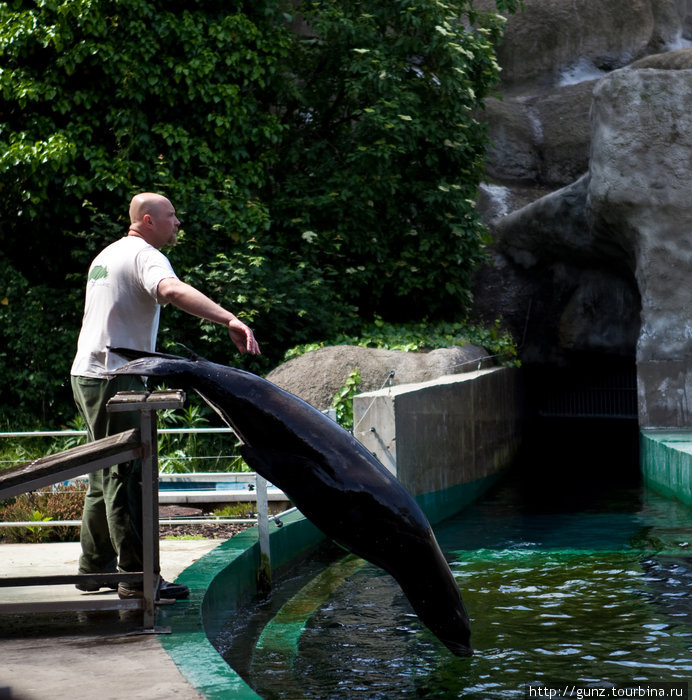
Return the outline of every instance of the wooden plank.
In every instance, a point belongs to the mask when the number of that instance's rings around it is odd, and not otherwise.
[[[119,463],[113,459],[118,455],[131,454],[138,457],[141,449],[140,429],[132,429],[115,435],[72,448],[57,454],[49,455],[15,467],[0,471],[0,497],[7,497],[5,490],[19,486],[24,483],[47,485],[81,474],[104,468],[103,460],[110,460],[112,464]]]
[[[83,595],[77,600],[28,602],[20,603],[0,603],[0,615],[7,614],[16,614],[60,612],[97,611],[110,610],[141,610],[143,606],[143,599],[126,599],[122,600],[116,597],[110,598],[104,598],[95,596]]]
[[[162,410],[183,407],[185,400],[185,393],[181,390],[159,390],[153,392],[139,391],[119,392],[107,402],[107,410],[110,412],[119,412],[135,410]]]
[[[134,406],[145,403],[151,392],[143,390],[139,391],[123,391],[119,392],[108,400],[107,406],[112,407],[120,404],[124,404],[130,406]],[[131,410],[130,408],[125,410]]]
[[[143,572],[121,572],[119,573],[97,574],[67,574],[13,577],[0,577],[0,587],[27,587],[45,585],[65,585],[89,582],[98,583],[102,588],[111,584],[124,583],[141,583],[143,579]]]

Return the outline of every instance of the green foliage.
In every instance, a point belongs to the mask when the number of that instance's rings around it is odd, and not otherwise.
[[[353,398],[358,392],[358,387],[362,379],[360,373],[359,368],[356,367],[349,375],[345,383],[337,392],[333,398],[331,406],[336,412],[337,423],[347,430],[352,430],[353,426]]]
[[[197,433],[166,433],[158,432],[159,467],[161,473],[215,472],[236,471],[244,471],[244,462],[237,452],[239,441],[234,434],[216,433],[206,434],[202,437]],[[209,422],[207,416],[210,410],[206,404],[202,405],[190,401],[184,409],[169,409],[158,413],[159,428],[184,428],[191,429],[207,427]]]
[[[487,137],[477,109],[499,76],[492,46],[500,39],[503,21],[496,12],[475,12],[471,0],[386,0],[211,0],[203,3],[154,0],[11,0],[0,4],[0,264],[0,410],[23,406],[24,415],[12,413],[13,425],[64,423],[74,414],[67,378],[79,327],[86,268],[97,251],[126,231],[128,199],[137,191],[156,190],[171,198],[183,223],[179,245],[168,253],[179,275],[251,323],[263,348],[262,358],[239,358],[221,329],[168,308],[163,313],[159,345],[168,350],[180,341],[211,359],[260,371],[270,368],[293,345],[358,330],[362,321],[377,317],[402,321],[462,314],[469,301],[472,271],[482,258],[487,234],[473,211]],[[515,11],[516,0],[496,0],[499,11]]]
[[[43,448],[44,440],[34,439],[29,441],[25,440],[17,440],[3,439],[0,443],[0,469],[7,469],[38,458],[45,455]],[[7,432],[11,432],[15,429],[6,425]],[[26,444],[28,442],[33,444]]]
[[[47,539],[49,534],[43,526],[28,526],[27,524],[26,528],[29,533],[29,540],[36,542],[42,541]],[[28,520],[38,522],[47,522],[51,520],[51,516],[44,516],[39,510],[33,510],[29,515]]]
[[[58,437],[54,438],[50,446],[47,454],[54,454],[58,452],[70,449],[86,443],[87,434],[62,437]],[[86,423],[82,415],[78,413],[72,420],[67,423],[66,429],[76,431],[87,431]]]
[[[158,432],[158,450],[160,471],[164,473],[176,473],[196,471],[190,468],[189,459],[196,457],[198,453],[198,437],[196,433],[164,433]],[[159,428],[188,428],[192,429],[202,427],[208,423],[199,406],[195,404],[188,404],[185,408],[178,410],[168,409],[157,413]]]
[[[0,406],[12,407],[14,430],[20,423],[28,426],[55,425],[66,418],[59,412],[69,394],[69,366],[65,360],[71,360],[72,349],[76,343],[77,329],[65,309],[69,307],[70,291],[61,298],[45,284],[30,284],[24,276],[12,267],[7,259],[0,254],[0,378]]]
[[[333,345],[354,345],[364,347],[415,352],[426,351],[458,345],[462,346],[469,343],[485,348],[500,364],[518,365],[516,346],[510,334],[502,329],[500,320],[496,320],[492,328],[479,327],[462,322],[423,322],[404,324],[391,324],[377,318],[373,323],[363,325],[359,334],[355,335],[340,334],[320,343],[314,343],[297,346],[287,351],[284,359],[287,360],[318,348]]]
[[[3,216],[15,221],[9,236],[20,236],[24,226],[31,225],[35,246],[48,244],[56,255],[55,265],[66,261],[65,243],[77,234],[83,241],[82,263],[123,227],[128,197],[137,189],[164,189],[182,210],[204,215],[204,221],[191,222],[199,251],[215,240],[215,248],[223,243],[216,227],[236,227],[235,235],[253,235],[257,216],[248,213],[255,189],[264,182],[264,170],[283,129],[264,98],[290,42],[278,1],[177,3],[142,0],[54,0],[38,3],[11,2],[0,5],[2,68],[0,86],[4,100],[0,141],[0,180],[5,201]]]
[[[375,313],[392,318],[439,314],[451,305],[457,312],[468,304],[472,272],[482,257],[487,234],[474,210],[477,186],[482,175],[486,129],[476,116],[479,103],[496,81],[499,72],[492,45],[500,38],[503,20],[498,14],[471,12],[471,3],[401,0],[302,2],[300,6],[309,29],[299,38],[292,53],[292,72],[301,79],[287,83],[282,109],[292,139],[282,141],[282,155],[275,169],[280,185],[273,194],[274,209],[281,224],[280,239],[292,248],[299,245],[300,259],[323,271],[324,278],[333,284],[339,298],[357,307],[363,317]],[[473,14],[473,27],[461,18],[466,12]]]
[[[254,509],[255,507],[255,503],[245,502],[239,502],[232,504],[228,504],[221,508],[214,509],[213,514],[216,517],[234,519],[242,519],[255,517]]]

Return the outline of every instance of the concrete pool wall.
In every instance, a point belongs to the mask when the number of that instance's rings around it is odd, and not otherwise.
[[[433,524],[460,510],[483,493],[511,465],[521,441],[523,407],[520,370],[513,368],[496,368],[442,378],[421,384],[403,385],[358,396],[354,401],[354,433],[400,480],[415,497]],[[190,600],[161,610],[159,625],[171,627],[171,634],[160,636],[160,641],[187,679],[203,696],[212,700],[230,697],[241,700],[259,697],[222,659],[210,642],[233,615],[256,594],[260,556],[257,528],[251,528],[225,542],[183,572],[177,580],[191,588]],[[270,541],[272,567],[278,570],[301,558],[324,539],[322,533],[298,512],[285,516],[282,527],[271,526]]]
[[[640,432],[640,460],[644,482],[653,489],[665,496],[679,500],[688,505],[692,505],[692,430],[645,429]]]
[[[452,515],[479,496],[514,461],[522,439],[523,395],[520,369],[501,367],[447,376],[423,383],[401,385],[359,395],[354,398],[354,434],[398,479],[418,501],[432,524]]]

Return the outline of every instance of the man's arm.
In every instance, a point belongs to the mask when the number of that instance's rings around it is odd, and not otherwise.
[[[228,328],[229,336],[241,353],[260,354],[259,346],[251,329],[243,323],[233,314],[190,285],[176,278],[165,278],[159,283],[157,292],[159,304],[169,303],[190,314],[224,325]]]

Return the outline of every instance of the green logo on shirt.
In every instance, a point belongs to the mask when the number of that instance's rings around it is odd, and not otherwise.
[[[108,271],[106,267],[102,266],[94,266],[90,271],[88,277],[88,281],[96,281],[101,279],[105,279],[108,275]]]

